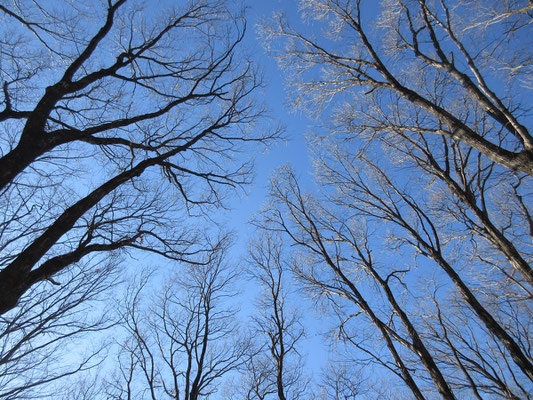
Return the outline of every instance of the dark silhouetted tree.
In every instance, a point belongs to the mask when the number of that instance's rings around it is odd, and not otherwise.
[[[248,354],[249,340],[242,336],[236,316],[236,294],[233,285],[236,276],[224,259],[224,251],[220,251],[202,266],[187,265],[177,276],[165,280],[162,290],[150,288],[156,280],[145,277],[131,287],[123,305],[124,327],[127,334],[119,352],[118,371],[114,380],[107,380],[104,398],[118,399],[143,397],[153,399],[193,400],[212,397],[226,376],[243,365]]]
[[[259,85],[254,67],[243,53],[236,54],[245,32],[245,21],[219,1],[185,2],[163,9],[144,7],[138,3],[120,0],[96,4],[84,2],[38,2],[17,0],[0,5],[2,51],[0,78],[3,82],[3,108],[1,112],[0,203],[0,314],[13,309],[23,294],[36,283],[48,280],[59,272],[92,253],[105,253],[122,249],[143,249],[177,260],[191,260],[202,250],[196,229],[189,227],[183,217],[205,211],[205,207],[221,205],[225,190],[247,182],[250,165],[236,156],[248,142],[264,142],[273,136],[250,128],[263,111],[253,104],[252,94]]]
[[[249,274],[261,290],[261,294],[256,305],[256,311],[252,317],[252,333],[257,349],[253,353],[246,365],[246,370],[243,374],[241,392],[237,394],[236,398],[264,400],[272,399],[285,400],[310,399],[311,393],[305,363],[300,351],[303,346],[304,330],[301,317],[294,304],[290,304],[289,293],[290,287],[288,273],[288,267],[282,259],[283,248],[280,241],[274,235],[260,235],[251,245],[249,253]]]

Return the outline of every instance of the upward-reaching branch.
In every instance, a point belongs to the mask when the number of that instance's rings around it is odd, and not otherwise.
[[[44,56],[36,68],[19,64],[16,46],[0,67],[3,76],[23,77],[4,83],[5,123],[16,117],[16,131],[3,146],[0,161],[0,195],[11,203],[0,236],[2,253],[0,268],[0,314],[11,310],[29,287],[52,276],[92,252],[112,251],[123,248],[151,249],[156,253],[179,260],[179,250],[186,254],[192,245],[183,240],[181,250],[174,248],[180,242],[163,222],[177,217],[179,207],[188,211],[221,203],[219,191],[225,187],[236,187],[248,181],[249,163],[234,158],[248,142],[262,143],[276,137],[276,133],[257,134],[246,128],[263,114],[250,97],[260,85],[252,63],[235,56],[245,34],[245,24],[241,16],[234,15],[219,2],[205,2],[168,10],[164,18],[142,16],[125,0],[108,4],[101,24],[87,41],[76,33],[93,27],[94,21],[81,12],[85,5],[79,4],[76,10],[65,4],[62,17],[47,9],[51,5],[35,2],[33,7],[18,7],[16,12],[1,8],[22,36],[30,40],[54,61],[49,65]],[[32,226],[31,235],[17,234],[20,224]],[[24,187],[35,187],[35,197],[24,199]],[[159,184],[152,185],[155,176],[155,166],[163,173]],[[127,197],[142,199],[140,204],[131,204]],[[17,205],[17,201],[25,203],[26,214]],[[48,201],[47,209],[43,210],[39,201]],[[168,183],[166,194],[157,188]],[[98,219],[89,221],[91,211]],[[116,201],[106,202],[116,195]],[[150,179],[143,179],[150,172]]]
[[[380,52],[380,43],[372,39],[363,25],[361,2],[346,2],[314,0],[305,3],[310,14],[331,21],[332,34],[348,38],[358,45],[337,49],[334,44],[323,43],[294,31],[283,22],[264,29],[266,37],[275,44],[276,39],[285,38],[291,40],[291,46],[285,50],[276,51],[276,55],[287,68],[302,76],[316,66],[327,72],[323,77],[313,76],[313,84],[309,85],[304,82],[292,82],[303,96],[310,95],[314,104],[328,102],[336,95],[361,86],[369,88],[368,93],[379,91],[394,91],[417,109],[422,110],[433,117],[430,121],[440,121],[441,128],[432,132],[467,144],[495,162],[513,171],[520,171],[533,177],[533,138],[525,124],[519,122],[519,118],[488,85],[473,57],[455,35],[454,22],[449,15],[450,10],[443,2],[446,22],[440,20],[423,0],[413,5],[395,0],[381,23],[388,30],[383,36],[392,35],[391,40],[397,43],[389,49],[405,59],[405,63],[413,63],[412,56],[421,60],[421,67],[444,71],[464,89],[466,95],[474,99],[489,117],[515,136],[516,142],[506,146],[500,133],[485,135],[449,106],[450,102],[436,102],[422,95],[418,89],[397,65]],[[460,70],[458,58],[463,57],[470,70]],[[425,42],[431,43],[437,59],[429,55]],[[436,28],[442,28],[447,38],[437,37]],[[456,49],[448,48],[447,40],[456,45]],[[451,52],[452,58],[448,57],[444,52]],[[475,82],[468,74],[474,74]]]

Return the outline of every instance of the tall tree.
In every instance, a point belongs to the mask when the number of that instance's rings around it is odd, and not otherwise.
[[[441,1],[437,2],[392,0],[383,1],[381,18],[364,13],[367,2],[361,0],[307,0],[300,2],[306,18],[325,21],[326,37],[337,42],[336,46],[294,30],[281,18],[276,25],[265,28],[264,35],[268,38],[285,37],[290,46],[278,56],[285,66],[292,68],[299,80],[294,80],[297,89],[296,100],[305,103],[321,104],[346,91],[362,87],[369,93],[390,95],[408,109],[419,114],[421,119],[416,131],[423,132],[425,137],[436,135],[466,144],[493,161],[511,170],[533,175],[532,137],[525,121],[527,114],[523,113],[511,94],[522,86],[530,89],[531,69],[531,52],[521,45],[530,33],[532,4],[525,1]],[[468,99],[467,108],[477,109],[487,123],[479,126],[478,115],[464,114],[461,106]],[[381,39],[376,40],[369,25],[381,26]],[[322,75],[305,74],[315,67],[325,68]],[[506,90],[493,83],[493,79],[506,83]],[[437,89],[448,88],[445,96]],[[373,131],[374,125],[369,125],[367,132]],[[392,121],[386,127],[394,128]]]
[[[116,380],[107,379],[105,398],[118,399],[139,397],[153,399],[195,400],[212,397],[225,377],[243,365],[248,351],[249,340],[242,337],[236,317],[235,299],[236,293],[232,287],[235,279],[235,273],[225,261],[223,251],[219,252],[202,266],[184,265],[185,272],[166,279],[162,290],[158,289],[149,297],[151,277],[145,277],[129,290],[122,308],[124,327],[127,333],[120,350]],[[104,398],[103,391],[99,395]]]
[[[243,375],[243,391],[237,395],[248,400],[266,400],[270,399],[287,400],[296,400],[304,398],[310,398],[309,379],[305,372],[304,360],[300,352],[303,346],[304,330],[300,315],[294,306],[290,304],[288,279],[286,275],[290,272],[282,257],[283,247],[278,237],[266,234],[260,236],[251,244],[249,252],[249,272],[253,280],[261,289],[261,295],[257,302],[256,311],[253,317],[252,334],[257,343],[258,350],[254,351],[247,364],[247,371]]]
[[[202,250],[195,232],[180,217],[201,212],[209,205],[220,205],[225,189],[247,182],[250,165],[235,157],[247,142],[264,142],[273,136],[249,128],[261,114],[261,109],[253,104],[252,93],[260,85],[252,63],[236,53],[245,33],[245,19],[227,8],[222,1],[185,2],[177,6],[170,5],[163,10],[124,0],[109,1],[96,4],[84,2],[42,2],[15,0],[0,5],[2,27],[2,55],[0,73],[3,84],[3,109],[0,113],[2,136],[0,144],[0,206],[3,210],[0,221],[0,314],[15,307],[23,294],[38,282],[50,280],[54,275],[90,254],[127,249],[144,249],[177,260],[189,259]]]
[[[265,216],[264,228],[284,231],[302,254],[294,268],[307,288],[326,298],[339,318],[338,330],[344,340],[352,345],[355,359],[375,364],[397,376],[416,398],[427,398],[432,391],[444,398],[476,397],[527,398],[533,386],[533,361],[530,349],[531,294],[533,282],[531,268],[531,139],[528,131],[531,51],[520,44],[531,32],[531,2],[423,1],[383,1],[381,14],[364,1],[311,0],[302,2],[303,14],[328,32],[321,38],[297,31],[281,18],[264,29],[272,50],[291,74],[297,104],[324,111],[331,131],[312,140],[321,192],[317,197],[306,194],[291,171],[286,169],[272,179],[272,206]]]
[[[109,258],[101,261],[94,260],[84,263],[77,263],[59,274],[58,279],[70,283],[66,285],[55,285],[51,288],[44,282],[33,286],[21,299],[18,307],[8,316],[0,316],[0,398],[5,400],[14,399],[31,399],[47,397],[52,398],[58,396],[63,390],[56,390],[64,382],[78,374],[82,375],[100,364],[106,356],[109,341],[104,340],[104,332],[116,325],[118,319],[109,302],[110,290],[118,284],[117,259]]]

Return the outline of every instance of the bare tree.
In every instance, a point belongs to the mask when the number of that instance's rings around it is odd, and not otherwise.
[[[117,324],[107,303],[110,289],[118,282],[118,271],[113,260],[92,261],[91,263],[75,265],[67,271],[60,273],[60,278],[69,281],[69,285],[57,285],[51,290],[43,283],[34,286],[21,298],[19,307],[8,317],[0,317],[0,399],[32,399],[56,395],[62,391],[56,391],[55,384],[99,365],[106,355],[104,336],[98,334]],[[75,350],[81,343],[85,343],[83,352]],[[87,335],[92,336],[91,345],[87,345]]]
[[[294,267],[310,290],[325,297],[338,317],[340,337],[354,348],[354,361],[379,365],[399,377],[417,399],[438,391],[442,398],[469,397],[528,398],[532,386],[533,362],[530,350],[532,272],[531,267],[531,139],[528,129],[528,97],[531,53],[519,44],[531,31],[531,3],[516,1],[489,2],[437,1],[384,1],[379,17],[362,1],[311,0],[302,2],[302,9],[308,20],[326,29],[327,35],[316,37],[293,30],[282,18],[265,30],[273,51],[292,74],[297,104],[318,106],[327,111],[329,132],[312,140],[321,192],[315,199],[301,191],[293,174],[287,170],[274,178],[272,195],[275,200],[263,226],[285,232],[302,251],[301,262]]]
[[[324,371],[322,383],[320,386],[320,399],[329,400],[353,400],[360,399],[371,391],[370,383],[361,377],[361,371],[355,370],[351,364],[340,361],[330,363]],[[372,393],[374,399],[380,397],[374,395],[377,393]]]
[[[220,206],[226,189],[248,182],[249,164],[235,157],[247,142],[264,142],[275,135],[250,130],[250,126],[261,114],[261,109],[253,104],[252,93],[259,85],[254,68],[247,59],[236,54],[245,32],[245,20],[218,1],[190,2],[163,10],[143,8],[141,4],[124,0],[110,1],[97,4],[80,2],[41,2],[15,0],[0,6],[3,27],[0,73],[3,84],[2,136],[0,166],[0,199],[3,209],[0,234],[0,314],[13,309],[26,291],[39,282],[45,282],[59,272],[90,254],[127,249],[149,250],[175,260],[191,260],[203,250],[194,229],[181,219],[186,213],[197,214],[210,205]]]
[[[422,390],[416,382],[398,347],[397,340],[419,356],[421,362],[432,377],[435,385],[444,398],[454,398],[452,393],[441,372],[413,324],[399,303],[389,284],[389,278],[402,271],[393,271],[384,278],[375,265],[367,238],[350,229],[349,224],[344,223],[333,214],[329,214],[319,204],[311,202],[301,193],[298,184],[291,172],[287,170],[285,176],[280,175],[275,178],[273,184],[273,197],[278,200],[279,208],[275,207],[266,215],[267,229],[281,230],[289,235],[293,242],[309,252],[310,258],[294,266],[299,279],[320,295],[329,296],[334,305],[336,296],[346,299],[355,304],[360,311],[347,315],[342,312],[343,305],[336,305],[336,314],[340,320],[339,330],[345,339],[351,341],[355,347],[372,355],[373,359],[399,376],[411,390],[415,397],[423,400]],[[373,354],[373,350],[361,346],[348,329],[348,322],[361,314],[366,315],[382,337],[394,362]],[[357,284],[362,271],[366,272],[369,278],[382,288],[383,293],[378,292],[380,297],[385,295],[386,301],[378,306],[372,304],[370,299]],[[387,320],[392,320],[396,314],[406,332],[394,330],[387,324]],[[343,244],[348,245],[350,256],[341,253]],[[324,262],[330,271],[322,275],[320,266]],[[389,308],[387,317],[379,316],[377,309],[382,313]],[[392,368],[390,364],[397,366]],[[408,335],[410,339],[403,336]]]
[[[275,236],[266,234],[258,237],[251,245],[249,253],[249,272],[253,280],[258,283],[262,293],[256,305],[257,311],[252,318],[253,322],[252,335],[255,339],[259,350],[255,351],[246,365],[247,373],[243,373],[243,389],[239,396],[248,399],[266,400],[275,398],[280,400],[310,398],[309,387],[309,379],[305,373],[304,361],[299,351],[304,335],[304,329],[301,321],[301,317],[296,310],[289,302],[289,287],[287,281],[287,267],[282,259],[283,250],[281,243]]]
[[[353,176],[338,167],[335,171],[337,191],[326,207],[301,191],[292,173],[287,170],[273,179],[273,205],[264,216],[263,228],[284,232],[302,251],[295,259],[293,269],[312,294],[326,299],[339,320],[338,331],[340,338],[354,348],[354,361],[376,364],[400,378],[416,398],[426,398],[426,392],[437,391],[444,398],[456,398],[455,390],[465,389],[464,383],[455,378],[464,373],[486,392],[508,398],[520,398],[528,393],[527,363],[529,359],[528,310],[518,296],[513,305],[491,304],[471,290],[477,282],[463,279],[448,261],[448,253],[438,247],[442,241],[428,214],[378,169],[371,169],[372,164],[366,165],[375,175],[375,180],[359,175],[360,166],[353,161],[345,165]],[[443,296],[437,299],[437,324],[432,316],[433,310],[424,309],[419,283],[424,280],[426,272],[449,292],[456,303],[445,311],[451,320],[443,322],[442,309],[448,302]],[[459,373],[460,364],[448,362],[454,352],[469,366]],[[461,315],[469,322],[461,326],[468,331],[456,331],[449,321],[459,321]],[[457,341],[443,339],[446,329],[458,332]],[[417,260],[417,252],[435,263],[429,264],[419,260],[411,265],[410,258]],[[364,217],[369,226],[375,226],[371,232],[361,221]],[[444,276],[450,277],[453,285],[445,281]],[[379,228],[378,221],[388,226]],[[442,275],[435,267],[442,268]],[[414,251],[406,251],[411,245]],[[465,386],[472,391],[474,386]],[[520,362],[524,359],[526,368]]]
[[[437,135],[467,144],[491,160],[509,169],[533,175],[532,137],[512,96],[512,90],[520,90],[522,80],[506,80],[513,71],[530,72],[531,52],[522,49],[521,42],[531,33],[531,13],[533,6],[525,1],[488,2],[474,1],[437,2],[392,0],[383,2],[381,19],[368,20],[364,14],[364,0],[307,0],[301,2],[304,14],[310,18],[325,21],[326,36],[336,41],[337,45],[302,34],[294,30],[281,19],[273,26],[265,28],[264,34],[268,38],[284,37],[289,47],[279,52],[279,59],[296,74],[297,101],[301,103],[323,104],[335,96],[360,87],[366,88],[368,94],[374,92],[396,97],[406,108],[424,117],[424,124],[416,128],[426,136]],[[468,98],[470,107],[478,108],[492,128],[490,132],[484,131],[470,117],[461,113],[461,102]],[[442,86],[450,89],[446,96],[435,99],[422,91],[428,79],[438,79]],[[492,88],[491,79],[505,81],[507,91]],[[365,25],[381,25],[383,30],[376,34]],[[318,77],[313,72],[313,67],[324,72]],[[434,93],[435,85],[425,88]],[[486,39],[481,46],[479,38]]]
[[[129,291],[124,306],[124,324],[127,334],[119,352],[117,378],[106,383],[106,396],[113,399],[134,398],[140,395],[152,399],[191,399],[208,398],[216,392],[223,378],[243,364],[248,350],[248,342],[240,334],[236,318],[235,293],[232,286],[235,275],[225,262],[221,251],[203,266],[184,266],[186,272],[171,279],[166,278],[162,291],[149,289],[150,285],[159,285],[154,278],[144,277]],[[154,296],[147,296],[152,291]]]

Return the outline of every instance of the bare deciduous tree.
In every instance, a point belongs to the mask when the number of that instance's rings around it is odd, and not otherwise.
[[[467,144],[493,161],[513,170],[533,175],[532,137],[512,96],[512,90],[518,90],[522,80],[506,80],[513,71],[530,72],[531,50],[523,49],[522,42],[531,32],[531,13],[533,6],[525,1],[512,1],[494,2],[486,7],[483,1],[441,1],[437,2],[392,0],[383,1],[381,19],[366,19],[364,13],[365,0],[306,0],[301,2],[303,11],[308,18],[325,21],[326,36],[336,44],[300,34],[280,18],[276,25],[265,28],[264,35],[270,39],[282,36],[290,46],[278,53],[280,61],[296,74],[297,101],[301,103],[323,104],[335,96],[360,87],[366,88],[367,93],[376,92],[396,97],[405,109],[423,116],[423,123],[415,129],[427,136],[437,135]],[[488,132],[474,122],[474,115],[462,114],[461,101],[468,98],[468,107],[474,107],[484,114],[492,129]],[[432,85],[425,88],[429,93],[423,91],[427,78],[440,80],[441,86],[449,89],[445,96]],[[507,86],[505,91],[493,88],[492,79],[503,80]],[[377,34],[367,27],[372,24],[379,25],[384,29]],[[313,68],[324,71],[320,76],[313,73]],[[440,95],[438,99],[432,98],[432,93]],[[479,38],[486,38],[480,47]],[[410,127],[400,125],[400,129],[405,130]]]
[[[117,379],[107,381],[106,396],[113,399],[132,398],[141,395],[154,400],[163,398],[195,400],[201,398],[208,398],[216,392],[223,378],[243,364],[248,351],[248,340],[242,337],[236,320],[235,293],[231,287],[235,278],[220,252],[203,266],[184,266],[185,272],[163,283],[163,290],[150,290],[149,285],[155,281],[146,276],[128,294],[124,308],[124,326],[128,334],[121,346],[119,357]]]
[[[252,317],[253,321],[252,334],[256,341],[259,350],[254,353],[246,365],[248,372],[243,374],[243,393],[238,394],[247,399],[265,400],[269,399],[292,400],[310,398],[309,387],[309,379],[306,375],[303,358],[299,352],[304,333],[301,317],[295,309],[289,304],[287,282],[287,267],[282,259],[282,244],[272,235],[261,235],[250,246],[249,267],[250,274],[254,281],[258,283],[262,293],[257,303],[257,313]]]
[[[500,292],[500,296],[511,296],[516,304],[500,302],[490,304],[490,294],[480,295],[473,290],[480,285],[475,279],[465,279],[453,268],[464,267],[462,263],[448,258],[455,257],[440,247],[443,242],[429,215],[423,209],[370,163],[366,168],[375,174],[375,180],[359,175],[360,164],[353,162],[345,165],[353,175],[342,175],[338,165],[335,171],[337,191],[326,207],[301,191],[292,173],[287,170],[273,179],[273,206],[264,216],[266,229],[285,232],[301,250],[293,266],[298,278],[313,294],[326,299],[339,319],[338,336],[352,346],[360,363],[375,363],[398,376],[409,388],[416,398],[425,398],[425,391],[438,391],[443,398],[456,398],[453,389],[465,389],[464,383],[458,383],[460,361],[450,363],[449,355],[453,354],[469,366],[462,371],[486,392],[499,394],[506,398],[518,398],[528,393],[527,364],[530,358],[527,322],[528,312],[527,303],[510,293]],[[450,303],[444,296],[439,296],[434,309],[423,308],[423,290],[417,288],[429,273],[448,292],[455,304]],[[464,318],[462,327],[468,331],[457,331],[449,321],[459,321]],[[455,340],[446,340],[442,335],[450,331],[457,332]],[[444,323],[442,308],[450,306],[445,312],[450,319]],[[361,223],[362,219],[375,228],[371,231]],[[434,262],[430,263],[418,259],[417,253]],[[383,344],[376,343],[377,334]],[[436,323],[432,313],[439,316]]]
[[[90,369],[102,362],[106,354],[104,336],[98,334],[115,325],[117,320],[110,311],[108,300],[110,289],[118,282],[115,262],[109,259],[98,262],[94,261],[85,264],[79,263],[59,274],[60,279],[68,281],[69,285],[55,285],[51,291],[44,282],[34,286],[22,297],[15,313],[11,313],[9,317],[0,316],[0,399],[30,399],[57,395],[53,384]],[[90,345],[84,345],[84,351],[74,350],[86,339],[89,334],[92,338]]]
[[[330,399],[339,400],[355,400],[363,398],[372,398],[370,397],[362,397],[372,391],[368,381],[361,377],[361,371],[355,370],[350,363],[346,363],[341,361],[336,361],[327,366],[324,372],[322,383],[320,386],[320,399],[326,400]],[[373,398],[379,398],[376,394],[372,392]]]
[[[27,290],[92,253],[131,249],[148,250],[176,260],[191,259],[202,250],[196,234],[180,217],[197,213],[205,206],[221,204],[225,189],[247,182],[250,165],[235,157],[247,142],[264,142],[273,135],[250,130],[262,112],[252,102],[252,92],[260,85],[252,63],[235,53],[245,33],[245,21],[219,1],[189,2],[163,10],[143,8],[141,4],[120,0],[98,4],[79,2],[39,2],[15,0],[0,6],[3,27],[0,73],[3,84],[2,136],[0,164],[0,192],[2,208],[0,239],[0,314],[11,310]]]
[[[327,30],[328,35],[319,38],[293,30],[282,18],[264,30],[283,65],[291,71],[298,104],[336,105],[328,110],[330,132],[313,140],[317,175],[323,192],[315,198],[303,193],[290,170],[273,178],[274,205],[266,215],[266,228],[284,231],[303,253],[295,269],[309,289],[326,297],[339,318],[339,336],[354,347],[354,360],[380,365],[400,378],[416,398],[426,398],[429,392],[439,392],[442,398],[475,397],[528,398],[532,386],[533,362],[530,347],[532,274],[531,269],[531,139],[528,128],[528,81],[531,53],[519,43],[531,32],[531,4],[525,2],[385,1],[379,18],[361,1],[311,0],[302,2],[304,15]],[[280,38],[285,47],[276,47]]]

